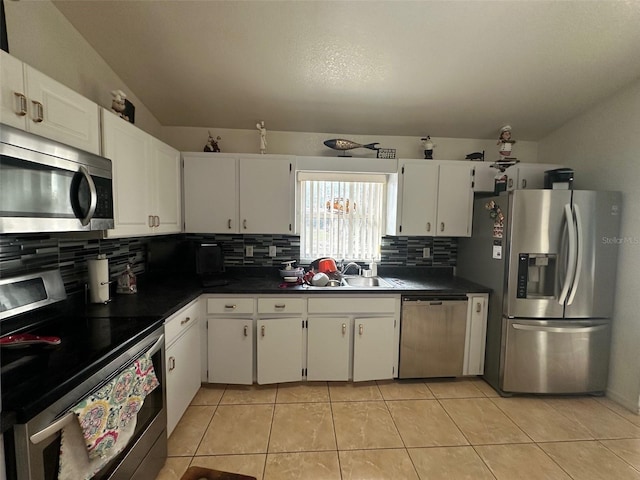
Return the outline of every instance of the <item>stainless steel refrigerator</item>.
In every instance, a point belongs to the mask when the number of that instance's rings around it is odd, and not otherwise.
[[[475,200],[472,237],[458,240],[457,275],[492,288],[489,304],[484,378],[501,393],[575,393],[602,392],[606,389],[617,262],[621,208],[621,192],[550,190],[519,190],[492,197],[479,198]]]

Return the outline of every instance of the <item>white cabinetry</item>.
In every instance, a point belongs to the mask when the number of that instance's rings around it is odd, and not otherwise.
[[[308,298],[307,375],[307,380],[348,380],[359,381],[389,379],[397,375],[398,350],[399,340],[398,324],[400,299],[396,296],[356,297],[322,297]]]
[[[302,381],[303,355],[303,333],[304,321],[302,316],[306,309],[306,300],[302,298],[278,297],[258,298],[257,343],[257,384],[264,384]]]
[[[420,160],[401,160],[399,166],[399,178],[397,192],[395,188],[389,190],[393,196],[388,199],[391,205],[390,214],[387,220],[387,233],[391,235],[430,236],[470,236],[473,204],[473,191],[472,187],[473,169],[473,162],[439,162]]]
[[[200,387],[200,343],[198,323],[201,315],[201,304],[197,299],[165,321],[166,361],[167,421],[167,436],[171,433]]]
[[[504,173],[507,177],[507,190],[526,189],[539,189],[544,188],[544,171],[561,168],[561,165],[549,164],[525,163],[519,163],[506,169]],[[494,192],[495,186],[495,178],[501,173],[498,169],[493,167],[494,163],[489,163],[477,162],[475,166],[474,187],[474,192]]]
[[[193,233],[244,233],[293,234],[294,204],[294,157],[271,155],[238,155],[211,153],[184,153],[184,187],[185,231]]]
[[[103,154],[112,160],[114,184],[114,203],[115,229],[106,231],[108,237],[117,237],[177,233],[181,231],[180,159],[178,151],[158,140],[112,113],[102,109],[103,129]]]
[[[486,337],[488,298],[488,294],[468,294],[468,306],[465,345],[465,351],[463,367],[463,375],[482,375],[484,372],[484,364]]]
[[[207,361],[208,379],[209,383],[252,384],[254,379],[254,352],[255,348],[254,331],[255,298],[234,296],[232,297],[223,297],[207,298],[208,332],[208,344]]]
[[[0,51],[0,122],[96,154],[100,154],[99,109],[98,105],[74,91],[25,64],[3,51]]]

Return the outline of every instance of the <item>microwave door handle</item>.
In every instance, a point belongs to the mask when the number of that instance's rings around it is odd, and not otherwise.
[[[569,246],[568,251],[568,265],[558,302],[561,305],[565,303],[570,287],[575,275],[576,259],[576,248],[577,244],[574,218],[570,203],[566,204],[564,208],[566,223],[567,221],[568,237],[568,242]]]
[[[84,218],[80,219],[82,226],[87,226],[95,213],[96,208],[97,204],[97,191],[93,180],[86,167],[80,165],[79,171],[84,177],[88,184],[90,191],[90,197],[91,195],[89,210]]]
[[[572,282],[571,292],[568,298],[567,304],[570,305],[572,304],[576,294],[581,277],[582,264],[583,258],[584,245],[583,228],[579,206],[575,203],[574,207],[576,232],[577,256],[574,278]]]
[[[29,437],[31,442],[35,445],[42,442],[47,438],[61,430],[66,426],[71,423],[76,416],[74,412],[68,412],[67,414],[52,423],[38,432],[34,434]]]

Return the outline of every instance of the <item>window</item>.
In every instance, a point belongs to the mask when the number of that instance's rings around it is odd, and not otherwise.
[[[301,259],[309,261],[320,257],[330,257],[352,261],[368,261],[372,259],[379,260],[383,220],[384,196],[386,180],[385,175],[299,172],[298,177],[300,184],[300,240]]]

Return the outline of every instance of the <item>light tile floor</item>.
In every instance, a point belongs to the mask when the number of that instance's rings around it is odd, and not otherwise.
[[[640,479],[640,417],[605,398],[593,397],[523,397],[501,398],[483,379],[416,381],[398,381],[359,383],[307,383],[272,386],[234,386],[214,385],[201,388],[168,441],[169,458],[156,480],[178,480],[189,466],[196,465],[255,476],[259,480],[353,480],[526,479],[573,480]]]

